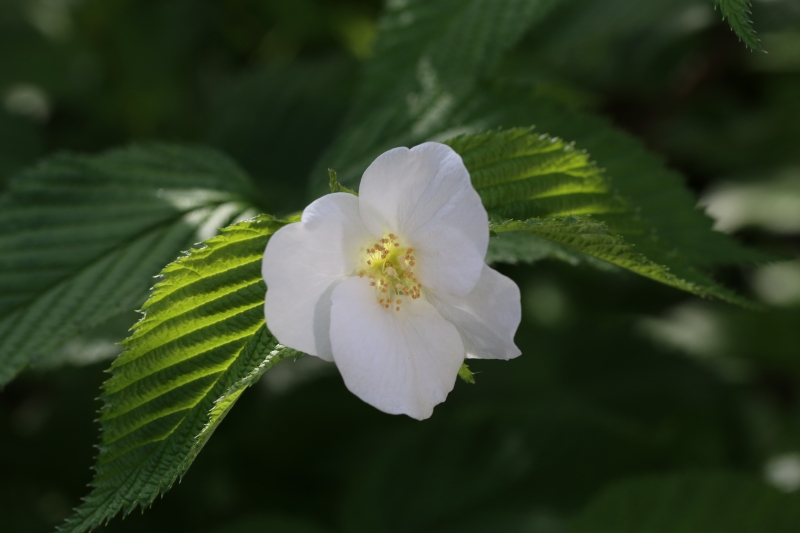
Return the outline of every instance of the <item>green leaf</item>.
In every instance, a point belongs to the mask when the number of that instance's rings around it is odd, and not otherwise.
[[[91,492],[61,530],[73,533],[87,531],[102,524],[120,512],[127,514],[138,506],[145,507],[183,476],[203,446],[244,390],[277,362],[297,353],[278,344],[264,324],[263,306],[266,289],[259,269],[268,238],[285,223],[266,215],[225,228],[221,234],[166,267],[152,295],[143,307],[145,315],[125,344],[126,351],[112,364],[110,377],[103,386],[101,418],[102,438]]]
[[[357,196],[357,192],[344,186],[339,183],[336,172],[332,169],[328,169],[329,177],[329,184],[331,193],[343,192],[351,194]]]
[[[676,265],[668,266],[657,263],[637,251],[620,236],[611,233],[605,223],[587,215],[507,221],[491,225],[492,230],[498,233],[518,231],[522,231],[560,245],[568,249],[609,263],[670,286],[705,297],[716,298],[747,307],[755,307],[754,303],[721,286],[697,270]]]
[[[533,129],[516,128],[503,131],[494,131],[473,135],[461,135],[445,142],[461,155],[470,173],[472,182],[488,212],[496,218],[509,218],[548,217],[579,214],[626,213],[630,210],[623,200],[612,193],[610,184],[586,153],[560,139],[546,135],[533,133]]]
[[[0,197],[0,386],[8,381],[27,365],[49,355],[69,339],[143,303],[158,271],[182,250],[216,233],[217,229],[246,214],[252,192],[247,176],[230,160],[210,150],[160,145],[147,145],[109,152],[98,156],[58,155],[11,179],[7,193]]]
[[[764,52],[756,33],[752,26],[751,15],[751,4],[749,0],[714,0],[715,6],[719,7],[722,14],[723,18],[727,20],[731,28],[740,39],[752,50]]]
[[[378,154],[391,147],[416,144],[454,126],[448,119],[509,49],[534,25],[541,20],[561,0],[410,0],[387,2],[387,9],[381,21],[373,59],[366,63],[349,112],[344,122],[342,132],[311,174],[318,191],[324,191],[326,167],[337,168],[343,175],[342,182],[350,187],[356,185],[361,173]]]
[[[637,235],[627,234],[626,239],[637,246],[647,246],[647,241],[654,235],[668,254],[679,253],[692,265],[698,268],[714,267],[719,265],[762,262],[773,259],[764,254],[743,247],[726,235],[712,230],[712,220],[696,209],[697,198],[684,187],[684,177],[669,169],[659,157],[649,152],[639,140],[616,128],[605,118],[567,108],[547,98],[531,96],[526,91],[508,89],[490,92],[472,99],[469,107],[454,119],[459,123],[482,125],[528,126],[536,123],[537,129],[571,139],[581,148],[588,151],[610,181],[616,193],[626,201],[647,230]]]
[[[712,231],[712,221],[696,209],[697,199],[686,189],[681,175],[668,169],[660,158],[648,152],[640,141],[613,126],[606,119],[566,107],[528,87],[517,88],[491,80],[494,67],[519,38],[545,17],[556,2],[512,0],[497,2],[464,1],[455,7],[450,0],[393,2],[383,20],[375,55],[366,66],[355,103],[337,140],[319,162],[312,178],[315,191],[321,195],[328,186],[325,168],[336,167],[342,184],[355,188],[364,170],[380,153],[398,146],[411,146],[429,140],[445,141],[460,133],[478,133],[492,128],[536,125],[539,131],[577,142],[577,146],[590,152],[619,195],[642,222],[643,232],[625,235],[629,243],[641,248],[649,246],[654,235],[660,245],[648,252],[668,258],[679,252],[693,268],[767,261],[771,258],[741,246],[724,234]],[[499,246],[499,240],[489,255],[517,261],[511,246]],[[527,259],[545,254],[537,240],[524,239]],[[476,49],[484,50],[471,60],[465,54]]]
[[[585,153],[557,138],[533,134],[531,129],[516,129],[461,136],[447,142],[463,159],[472,176],[472,181],[493,221],[489,229],[499,237],[508,232],[523,232],[540,240],[536,242],[515,242],[525,255],[532,249],[547,250],[539,244],[542,239],[565,251],[556,257],[573,262],[589,257],[618,266],[662,283],[706,297],[713,297],[748,306],[748,301],[719,285],[691,266],[678,254],[663,254],[661,242],[647,232],[647,227],[625,201],[614,192],[610,182]],[[636,249],[626,240],[627,236],[637,237],[647,235]]]
[[[604,491],[579,514],[568,529],[569,533],[790,533],[800,530],[800,507],[796,496],[783,494],[743,475],[728,473],[696,473],[649,477],[619,482]]]

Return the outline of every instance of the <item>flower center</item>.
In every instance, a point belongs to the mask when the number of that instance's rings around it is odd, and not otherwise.
[[[413,300],[419,298],[422,286],[415,277],[413,270],[415,259],[412,248],[404,248],[396,235],[388,233],[378,242],[368,246],[364,252],[362,269],[358,272],[359,277],[367,277],[376,291],[376,298],[379,304],[386,309],[394,308],[396,312],[401,310],[404,299],[409,298]]]

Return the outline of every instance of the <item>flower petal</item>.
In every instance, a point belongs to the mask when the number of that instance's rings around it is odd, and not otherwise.
[[[432,142],[422,144],[411,149],[400,147],[386,152],[377,158],[365,171],[360,186],[360,212],[365,224],[374,235],[380,236],[388,232],[395,232],[414,249],[418,260],[417,275],[422,285],[459,296],[465,296],[473,289],[480,276],[489,241],[488,215],[471,183],[470,176],[460,156],[447,145]]]
[[[304,210],[301,221],[281,228],[271,238],[267,245],[262,266],[262,273],[268,288],[265,305],[266,324],[279,342],[294,349],[332,361],[329,336],[330,322],[330,296],[338,282],[354,274],[359,248],[372,238],[360,219],[357,196],[345,193],[337,193],[324,196],[311,204]]]
[[[442,402],[453,388],[464,357],[464,349],[458,330],[440,315],[430,303],[421,298],[417,300],[407,299],[400,310],[382,308],[375,300],[375,291],[364,278],[351,278],[338,285],[332,295],[333,305],[331,313],[331,342],[335,361],[349,390],[366,402],[383,411],[392,414],[404,414],[420,420],[430,417],[435,405]]]
[[[476,287],[466,298],[458,298],[446,295],[431,295],[431,302],[442,316],[457,327],[461,335],[468,358],[493,359],[513,359],[522,353],[514,343],[514,336],[521,320],[521,306],[520,291],[515,282],[484,264],[483,271]]]

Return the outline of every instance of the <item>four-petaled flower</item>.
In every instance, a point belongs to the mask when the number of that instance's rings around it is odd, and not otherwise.
[[[421,420],[429,417],[435,405],[442,402],[453,388],[464,358],[510,359],[521,354],[512,339],[521,319],[520,291],[515,283],[484,264],[489,238],[488,217],[460,156],[446,145],[427,142],[412,149],[398,147],[379,156],[363,174],[358,197],[347,193],[332,193],[313,202],[303,212],[301,221],[278,230],[266,246],[262,270],[268,288],[264,312],[268,327],[280,343],[336,364],[349,390],[368,403],[387,413],[402,414]]]

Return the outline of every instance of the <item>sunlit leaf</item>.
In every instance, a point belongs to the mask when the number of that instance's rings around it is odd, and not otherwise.
[[[676,253],[666,254],[666,248],[653,236],[644,242],[647,246],[634,247],[626,238],[647,235],[647,227],[630,205],[613,190],[611,180],[590,160],[590,156],[557,138],[536,134],[528,129],[513,129],[457,137],[446,142],[461,155],[470,173],[474,185],[493,220],[490,228],[499,243],[507,232],[520,232],[535,238],[527,241],[516,235],[512,241],[514,248],[504,251],[511,257],[543,256],[547,254],[574,263],[588,257],[620,267],[665,284],[700,295],[747,305],[747,301],[721,286],[690,265],[686,259]],[[489,260],[501,258],[497,251],[492,251]],[[543,241],[551,246],[542,246]]]
[[[121,512],[127,514],[138,506],[146,507],[184,475],[199,452],[244,390],[277,362],[296,353],[278,343],[265,327],[263,311],[265,288],[260,269],[263,252],[270,235],[285,224],[271,217],[262,217],[226,228],[223,233],[169,265],[162,271],[162,278],[143,308],[145,315],[124,345],[126,350],[111,366],[111,376],[103,386],[101,418],[102,437],[90,493],[61,530],[65,532],[83,532],[98,526]]]

